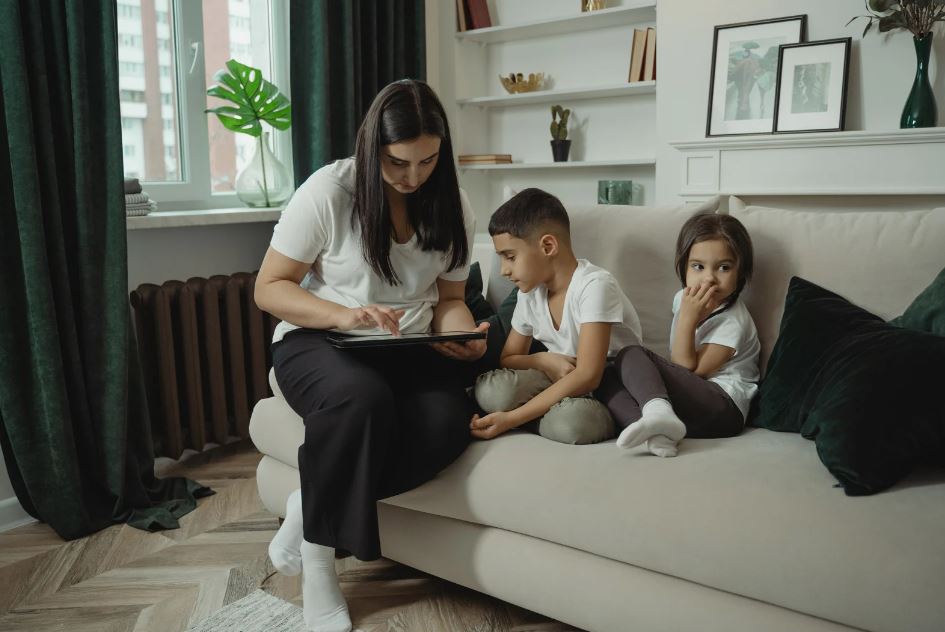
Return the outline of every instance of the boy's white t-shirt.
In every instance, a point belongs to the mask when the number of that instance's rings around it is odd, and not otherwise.
[[[719,370],[707,379],[718,384],[730,397],[745,418],[752,398],[757,390],[757,384],[760,379],[759,359],[760,355],[760,344],[754,322],[744,302],[739,297],[732,306],[707,320],[695,330],[695,346],[697,350],[704,344],[715,344],[725,346],[735,350],[733,357],[719,368]],[[673,318],[670,336],[670,343],[672,347],[683,291],[681,289],[675,296],[673,302]]]
[[[355,160],[348,158],[326,165],[311,175],[297,190],[287,205],[274,229],[270,246],[289,258],[314,265],[299,285],[319,298],[353,308],[374,304],[406,310],[400,321],[400,331],[407,333],[430,331],[434,307],[438,301],[437,279],[461,282],[468,277],[469,263],[448,272],[449,254],[434,250],[422,251],[416,234],[404,245],[392,241],[390,253],[391,265],[402,284],[391,285],[377,275],[364,258],[359,226],[351,221],[355,180]],[[475,218],[465,193],[460,189],[460,194],[470,255],[475,232]],[[280,341],[286,333],[300,327],[282,320],[276,327],[272,342]],[[361,335],[384,333],[378,328],[346,331],[342,333]]]
[[[559,329],[554,327],[548,303],[547,287],[539,285],[527,293],[519,291],[511,323],[513,328],[522,335],[532,337],[545,345],[548,351],[572,357],[577,357],[579,331],[582,324],[595,322],[612,323],[609,351],[609,355],[613,355],[625,346],[642,343],[641,325],[635,309],[614,278],[607,270],[596,266],[584,259],[580,259],[567,288]]]

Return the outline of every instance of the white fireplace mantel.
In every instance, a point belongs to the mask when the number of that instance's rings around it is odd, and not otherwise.
[[[945,127],[869,132],[864,131],[715,137],[691,141],[670,142],[683,156],[680,196],[701,197],[720,194],[756,196],[835,195],[945,195]]]

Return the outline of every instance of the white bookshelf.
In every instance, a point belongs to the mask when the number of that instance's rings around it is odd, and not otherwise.
[[[643,157],[612,160],[551,162],[517,162],[501,164],[469,165],[459,165],[459,169],[470,171],[496,171],[519,170],[571,169],[620,167],[637,166],[654,166],[656,162],[655,157]]]
[[[439,20],[440,69],[437,76],[447,84],[441,96],[448,100],[456,154],[512,154],[513,163],[457,165],[462,183],[479,215],[480,226],[501,202],[506,191],[538,186],[558,196],[566,204],[597,203],[598,180],[632,179],[641,204],[654,202],[656,175],[656,105],[657,81],[627,83],[634,29],[656,28],[657,12],[655,0],[608,0],[608,8],[581,13],[579,0],[489,0],[492,28],[455,33],[455,3]],[[568,162],[552,162],[549,106],[555,103],[571,110],[568,139],[572,141]],[[517,94],[506,94],[498,78],[512,73],[544,72],[547,89]]]
[[[456,33],[456,39],[489,44],[591,30],[607,27],[628,25],[636,23],[652,22],[656,20],[656,3],[651,0],[646,0],[623,6],[577,14],[572,16],[548,19],[512,25],[502,25]]]
[[[640,82],[578,88],[543,90],[525,93],[494,96],[486,96],[458,99],[457,103],[462,106],[499,107],[555,102],[565,100],[579,100],[652,94],[656,93],[656,81],[643,81]]]

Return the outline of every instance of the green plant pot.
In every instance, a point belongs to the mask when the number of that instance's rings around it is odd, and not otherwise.
[[[912,88],[903,110],[900,123],[900,128],[912,128],[935,127],[937,123],[937,106],[931,84],[929,80],[928,69],[933,33],[929,33],[920,38],[914,38],[914,43],[917,61],[917,69]]]

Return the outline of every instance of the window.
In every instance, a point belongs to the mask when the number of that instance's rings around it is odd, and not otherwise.
[[[287,92],[288,86],[288,0],[153,0],[153,5],[125,0],[118,4],[119,78],[126,177],[139,177],[150,196],[159,202],[161,210],[239,206],[234,194],[236,176],[255,154],[258,139],[228,131],[205,109],[229,104],[206,95],[206,88],[215,83],[213,76],[231,58],[261,69],[265,77]],[[278,132],[264,124],[277,158],[291,169],[290,132]]]

